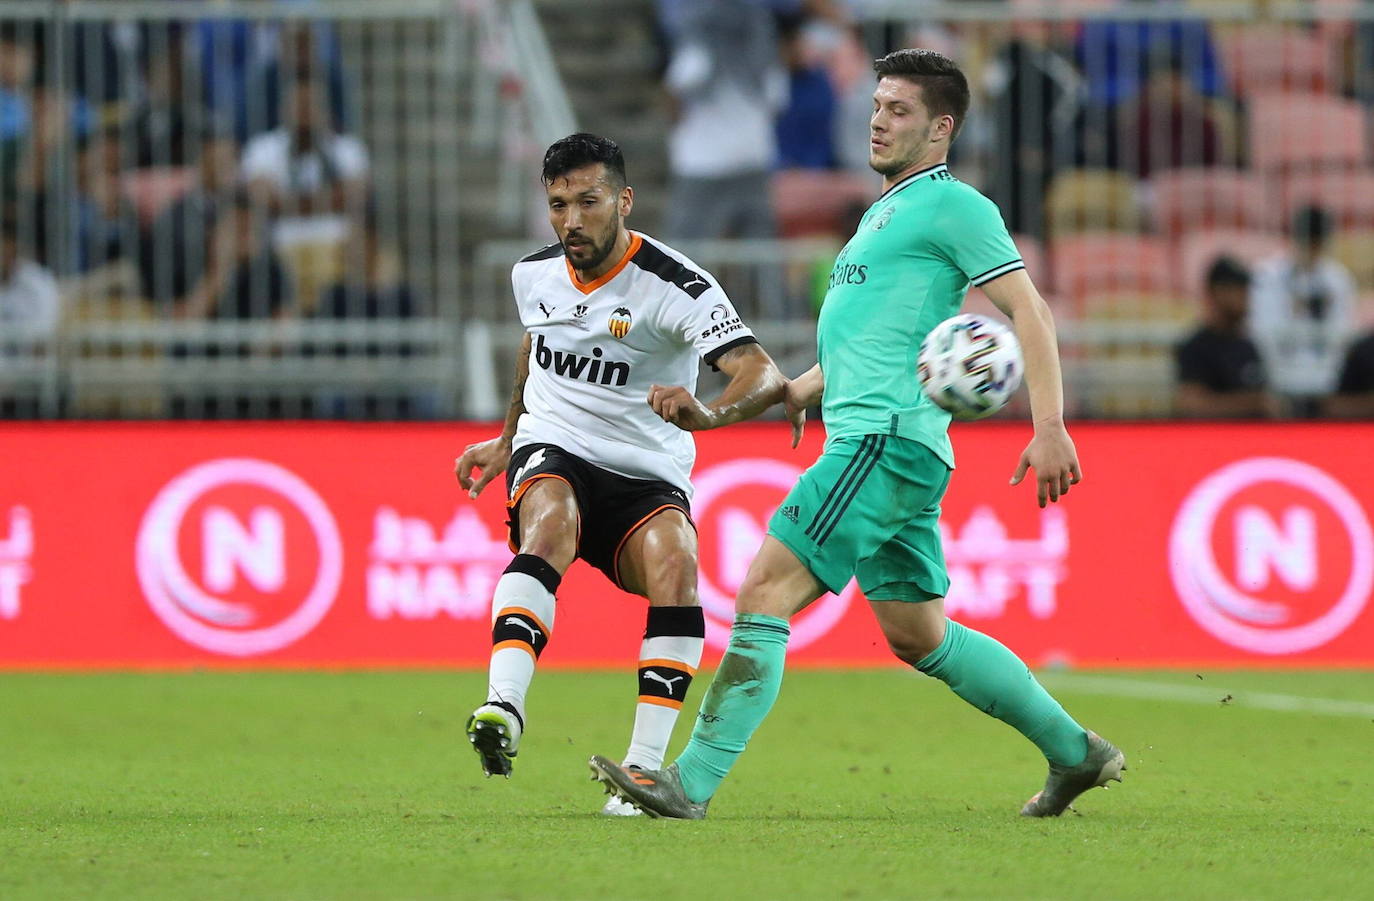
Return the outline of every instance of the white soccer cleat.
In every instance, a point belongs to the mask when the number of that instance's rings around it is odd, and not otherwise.
[[[615,796],[611,796],[600,811],[602,816],[615,817],[643,816],[642,812],[631,804]]]

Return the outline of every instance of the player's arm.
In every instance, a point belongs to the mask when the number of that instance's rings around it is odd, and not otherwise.
[[[529,361],[533,342],[527,332],[517,355],[514,385],[504,425],[500,435],[487,441],[467,446],[455,464],[455,473],[462,488],[467,491],[474,500],[491,480],[505,471],[511,457],[512,441],[517,429],[520,417],[525,411],[523,392],[529,373]],[[474,481],[471,474],[474,467],[481,471],[481,475]]]
[[[982,284],[983,293],[1011,320],[1022,350],[1035,435],[1022,454],[1010,484],[1019,484],[1030,468],[1035,470],[1039,506],[1055,501],[1081,480],[1081,471],[1075,447],[1064,424],[1062,378],[1052,312],[1022,268]]]
[[[788,382],[771,358],[760,345],[751,341],[728,350],[715,360],[715,366],[731,378],[721,396],[705,404],[682,386],[651,386],[648,403],[657,415],[684,430],[695,431],[718,428],[755,417],[770,406],[784,401]],[[793,447],[799,442],[804,420],[804,410],[796,416],[790,409],[788,415],[793,427]]]

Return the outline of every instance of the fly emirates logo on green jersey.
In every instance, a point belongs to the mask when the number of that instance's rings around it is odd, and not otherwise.
[[[829,278],[829,288],[833,289],[841,285],[862,285],[868,280],[868,265],[849,263],[847,259],[850,249],[847,245],[838,256]]]

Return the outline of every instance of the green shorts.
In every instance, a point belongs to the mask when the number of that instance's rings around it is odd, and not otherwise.
[[[940,503],[950,480],[951,470],[932,450],[917,442],[886,434],[834,440],[799,479],[770,521],[767,532],[790,549],[831,592],[840,593],[853,576],[869,600],[924,601],[945,596],[949,586],[939,527]]]

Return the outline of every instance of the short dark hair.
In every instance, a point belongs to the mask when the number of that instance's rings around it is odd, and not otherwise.
[[[1250,272],[1242,263],[1232,257],[1223,255],[1215,259],[1208,271],[1206,277],[1206,285],[1209,290],[1220,287],[1231,286],[1248,287],[1251,280]]]
[[[954,129],[951,138],[958,133],[965,119],[970,101],[970,93],[966,77],[954,61],[935,51],[926,49],[901,49],[874,61],[873,68],[879,78],[890,76],[904,78],[920,86],[922,90],[922,98],[932,117],[950,115],[954,120]]]
[[[576,169],[595,164],[603,164],[613,185],[617,190],[623,188],[628,184],[623,153],[615,141],[589,133],[575,133],[557,141],[548,148],[543,159],[542,181],[549,186],[558,178]]]
[[[1292,235],[1295,241],[1307,245],[1322,244],[1332,231],[1332,222],[1330,214],[1320,206],[1310,205],[1298,209],[1294,215],[1292,223]]]

